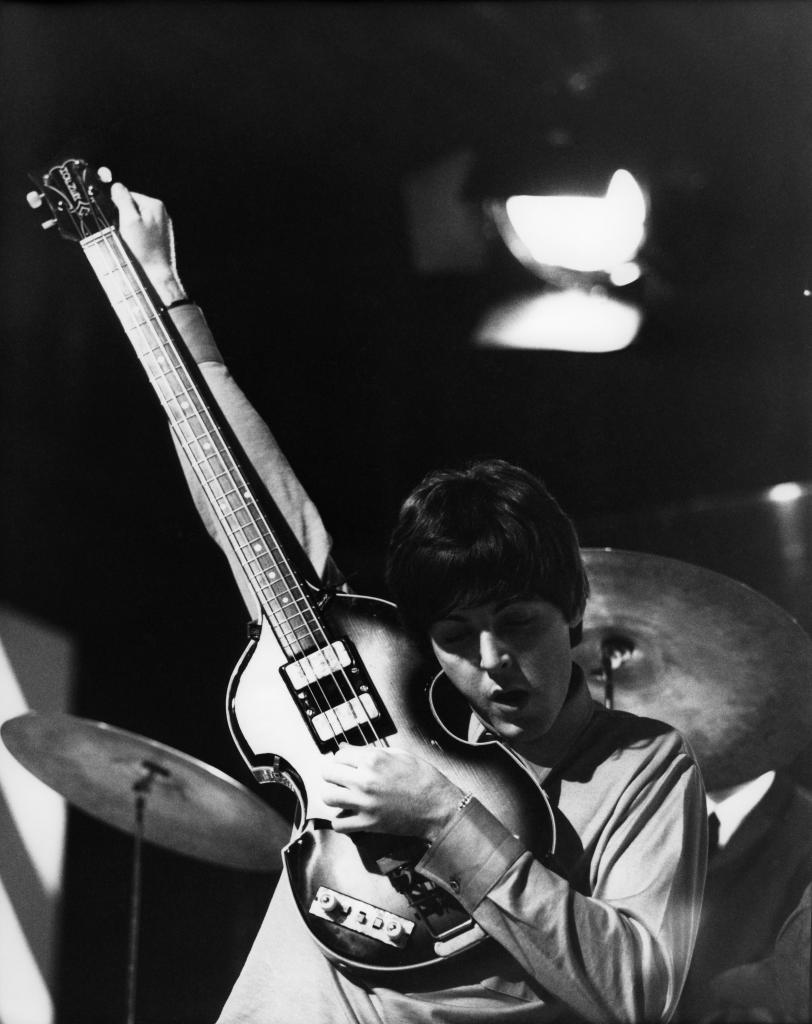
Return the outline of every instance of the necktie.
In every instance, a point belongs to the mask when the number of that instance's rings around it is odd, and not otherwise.
[[[712,856],[719,850],[719,831],[720,823],[716,814],[712,811],[708,816],[708,858]]]

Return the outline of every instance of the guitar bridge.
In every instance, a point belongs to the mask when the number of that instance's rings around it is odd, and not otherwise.
[[[394,725],[351,641],[343,638],[309,653],[281,667],[280,672],[312,736],[321,752],[334,752],[343,743],[365,745],[396,732]]]
[[[324,886],[320,886],[309,908],[309,913],[374,939],[384,944],[400,949],[404,948],[414,927],[414,923],[391,912],[387,911]]]

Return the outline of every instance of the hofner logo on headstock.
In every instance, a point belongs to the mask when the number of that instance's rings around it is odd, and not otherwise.
[[[69,211],[75,213],[81,216],[85,216],[90,210],[90,204],[87,199],[83,198],[82,194],[75,183],[71,170],[67,164],[64,164],[59,167],[59,174],[66,186],[70,197],[74,201]]]

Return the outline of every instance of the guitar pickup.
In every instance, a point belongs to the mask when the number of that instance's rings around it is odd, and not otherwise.
[[[339,673],[343,670],[351,668],[353,660],[345,642],[339,640],[315,651],[283,667],[283,672],[290,686],[296,691]]]
[[[313,728],[322,741],[327,741],[339,734],[345,734],[354,728],[358,728],[380,717],[379,712],[371,696],[365,693],[359,698],[354,698],[326,711],[313,716],[311,720]]]
[[[281,667],[280,672],[313,738],[322,752],[335,752],[341,743],[368,744],[395,733],[395,727],[351,641],[347,638],[342,638],[301,656]]]

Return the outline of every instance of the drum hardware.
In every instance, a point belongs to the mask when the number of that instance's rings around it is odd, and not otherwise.
[[[685,562],[656,555],[605,548],[584,548],[583,555],[591,590],[583,621],[583,638],[572,654],[585,673],[593,697],[606,705],[669,723],[683,733],[695,751],[708,791],[728,788],[789,763],[808,744],[812,728],[812,641],[794,618],[762,594],[726,576]]]
[[[36,777],[87,814],[133,836],[131,887],[128,929],[126,1024],[135,1024],[139,940],[142,896],[142,848],[145,841],[204,861],[237,869],[269,872],[281,870],[279,853],[290,837],[291,825],[249,790],[220,771],[177,750],[113,726],[59,713],[40,713],[31,711],[6,721],[0,728],[0,735],[11,754]]]

